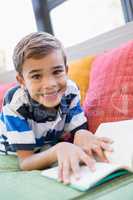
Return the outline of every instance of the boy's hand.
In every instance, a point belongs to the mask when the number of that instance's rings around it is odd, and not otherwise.
[[[99,138],[95,136],[95,135],[90,132],[86,130],[79,130],[81,131],[77,131],[74,138],[74,144],[78,145],[79,146],[89,155],[93,157],[95,156],[96,157],[101,161],[106,162],[108,162],[108,160],[106,156],[105,155],[104,151],[107,151],[112,152],[113,150],[110,146],[110,145],[113,141],[111,139],[104,137],[99,137]]]
[[[88,155],[79,147],[73,144],[65,142],[61,142],[56,145],[56,154],[58,162],[59,167],[58,176],[59,180],[64,182],[66,184],[70,183],[70,172],[72,172],[77,179],[80,178],[79,175],[79,171],[80,167],[79,165],[80,161],[87,165],[93,172],[95,169],[95,161]]]

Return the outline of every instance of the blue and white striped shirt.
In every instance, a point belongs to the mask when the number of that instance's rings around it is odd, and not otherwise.
[[[52,145],[57,144],[65,131],[73,135],[77,130],[82,129],[87,129],[87,121],[82,109],[80,105],[80,94],[78,89],[76,85],[73,81],[69,80],[67,82],[67,88],[65,93],[61,100],[60,105],[54,110],[50,113],[45,107],[39,104],[33,100],[29,97],[28,93],[18,86],[13,88],[8,91],[4,99],[4,102],[2,112],[0,116],[0,150],[4,152],[15,152],[18,150],[32,150],[36,151],[38,148],[40,149],[46,145]]]

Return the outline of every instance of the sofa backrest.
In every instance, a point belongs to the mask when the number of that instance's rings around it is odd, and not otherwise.
[[[0,74],[0,84],[4,83],[8,83],[12,82],[16,80],[15,77],[15,71],[13,70],[11,71],[7,71]]]
[[[128,41],[133,39],[133,22],[129,22],[124,25],[119,27],[115,29],[99,35],[91,39],[89,39],[83,42],[76,45],[70,47],[66,49],[68,59],[71,60],[79,58],[90,55],[96,55],[103,52],[107,51],[114,48],[118,47],[122,44],[127,42]]]

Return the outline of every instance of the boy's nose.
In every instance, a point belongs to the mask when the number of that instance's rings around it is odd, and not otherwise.
[[[45,77],[42,82],[44,88],[48,88],[55,87],[57,83],[56,84],[56,80],[52,77],[46,77],[48,78]]]

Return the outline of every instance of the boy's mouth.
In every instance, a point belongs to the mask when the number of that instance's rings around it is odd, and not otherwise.
[[[59,102],[62,97],[64,93],[64,90],[60,88],[59,90],[46,92],[38,92],[36,95],[36,101],[37,101],[42,104],[46,106],[49,106],[50,104],[50,107],[54,105],[55,107],[55,104],[59,103]]]
[[[48,97],[56,96],[61,90],[60,88],[59,90],[45,93],[37,93],[37,96]]]
[[[53,101],[52,102],[56,101],[59,95],[59,92],[57,91],[54,92],[46,93],[42,95],[42,97],[45,101],[49,102]]]
[[[59,91],[60,90],[51,92],[45,93],[44,93],[41,95],[45,97],[46,96],[50,96],[57,95]]]

